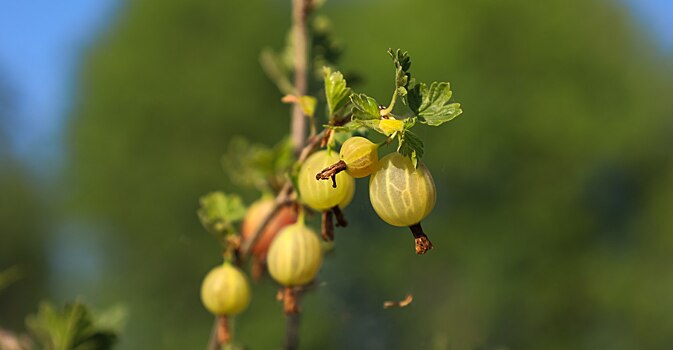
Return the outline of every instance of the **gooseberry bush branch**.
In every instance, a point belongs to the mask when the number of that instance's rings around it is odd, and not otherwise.
[[[421,226],[421,221],[430,214],[436,201],[436,189],[430,172],[421,160],[425,152],[423,140],[410,130],[418,124],[439,126],[462,114],[461,105],[453,101],[449,82],[417,83],[410,73],[411,59],[406,51],[388,50],[394,69],[394,87],[387,107],[366,94],[355,92],[346,79],[349,75],[334,69],[342,47],[329,31],[330,24],[326,18],[312,15],[318,3],[310,0],[292,0],[292,28],[287,47],[279,54],[271,49],[263,50],[259,62],[283,95],[281,102],[292,104],[290,136],[273,147],[250,145],[245,141],[233,141],[222,163],[236,185],[256,188],[262,193],[262,197],[247,207],[239,195],[214,192],[201,197],[198,215],[203,225],[220,243],[224,263],[212,269],[203,281],[201,295],[203,304],[216,318],[208,349],[216,349],[233,344],[229,319],[246,308],[250,300],[250,287],[243,269],[250,261],[253,279],[263,278],[267,272],[280,286],[278,297],[288,318],[284,349],[297,349],[299,342],[300,299],[305,292],[317,286],[316,278],[323,261],[324,248],[315,232],[305,222],[307,217],[320,212],[321,224],[320,235],[324,241],[335,241],[334,226],[347,227],[347,220],[342,210],[352,201],[355,189],[355,178],[369,178],[369,197],[375,213],[384,221],[394,226],[409,228],[414,238],[416,254],[426,254],[433,246]],[[398,143],[396,149],[379,159],[379,149],[394,141]],[[317,130],[317,120],[324,120],[321,130]],[[324,105],[324,118],[319,109]]]

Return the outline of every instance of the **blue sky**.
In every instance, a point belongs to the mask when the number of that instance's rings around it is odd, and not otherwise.
[[[11,95],[16,99],[13,109],[12,126],[13,144],[18,152],[24,155],[32,153],[34,147],[44,146],[41,140],[53,139],[58,131],[68,106],[78,62],[83,50],[110,21],[121,0],[1,0],[0,15],[0,78],[9,86]]]
[[[0,79],[6,80],[16,100],[12,121],[12,144],[17,152],[26,159],[45,159],[50,155],[43,152],[55,152],[54,142],[58,143],[58,135],[71,100],[70,96],[83,50],[113,20],[122,0],[1,0],[2,4],[0,12]],[[673,0],[623,0],[634,13],[637,20],[645,26],[667,52],[673,52]]]

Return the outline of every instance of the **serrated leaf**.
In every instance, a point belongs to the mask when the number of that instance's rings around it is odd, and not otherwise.
[[[424,145],[422,140],[415,134],[409,130],[405,130],[404,132],[399,134],[398,141],[399,143],[397,151],[403,155],[410,157],[414,165],[414,167],[418,167],[418,162],[422,157],[424,153]]]
[[[462,113],[459,103],[449,103],[452,93],[449,82],[433,82],[428,89],[424,83],[417,84],[413,88],[409,90],[407,97],[410,109],[419,117],[420,122],[433,126],[438,126],[453,119]]]
[[[360,129],[370,129],[380,133],[385,134],[384,130],[380,126],[380,119],[368,119],[364,120],[360,119],[354,119],[346,124],[342,126],[333,126],[325,125],[331,128],[337,132],[345,132],[360,131]]]
[[[353,121],[358,120],[380,119],[379,106],[376,100],[364,94],[353,94],[350,98],[354,106],[353,111]]]
[[[388,53],[391,57],[395,66],[396,72],[396,87],[398,90],[398,94],[400,93],[399,89],[400,87],[405,88],[403,94],[406,95],[406,89],[408,85],[411,78],[409,71],[411,65],[411,61],[408,52],[399,49],[395,50],[389,49]]]
[[[119,318],[114,325],[104,320],[100,320],[91,313],[83,303],[79,302],[66,305],[63,310],[58,310],[48,303],[41,303],[37,313],[27,317],[26,322],[27,327],[39,342],[42,348],[52,350],[104,350],[111,349],[118,339],[119,325]]]
[[[403,51],[400,49],[392,50],[394,49],[388,49],[388,53],[392,58],[396,68],[399,67],[405,72],[409,70],[411,65],[411,61],[407,51]]]
[[[349,101],[348,97],[351,95],[351,89],[347,87],[347,83],[342,74],[338,71],[333,71],[328,67],[323,67],[325,91],[329,116],[331,119],[335,112],[346,105]]]
[[[246,208],[241,199],[238,195],[227,195],[220,191],[216,191],[200,197],[200,207],[198,210],[198,215],[202,223],[207,230],[218,235],[224,235],[233,233],[233,224],[243,218],[246,212]]]

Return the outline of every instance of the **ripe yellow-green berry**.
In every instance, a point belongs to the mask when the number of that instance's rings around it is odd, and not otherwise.
[[[313,280],[319,271],[322,261],[322,249],[318,238],[314,232],[303,224],[302,219],[298,223],[285,227],[276,237],[272,243],[267,256],[267,263],[269,272],[273,279],[282,285],[288,287],[305,285]]]
[[[216,315],[235,315],[246,309],[250,301],[250,288],[247,279],[243,273],[236,267],[227,262],[219,266],[214,268],[208,273],[203,281],[201,289],[201,300],[207,310]]]
[[[378,169],[371,175],[369,187],[371,204],[378,215],[386,222],[394,226],[412,226],[421,222],[433,209],[436,201],[436,191],[433,179],[426,166],[420,163],[416,169],[410,159],[396,152],[395,152],[384,157],[380,160]]]
[[[345,161],[346,167],[346,172],[354,178],[362,178],[370,175],[376,167],[378,160],[378,145],[363,137],[356,136],[348,139],[344,142],[341,148],[340,153],[341,160]]]
[[[301,199],[305,204],[314,209],[320,211],[328,210],[338,205],[343,205],[345,200],[353,190],[355,185],[354,180],[351,176],[344,172],[335,175],[338,186],[334,188],[329,181],[320,181],[316,179],[316,174],[333,164],[339,161],[339,155],[334,152],[329,153],[324,150],[312,154],[303,164],[298,177],[298,185]]]

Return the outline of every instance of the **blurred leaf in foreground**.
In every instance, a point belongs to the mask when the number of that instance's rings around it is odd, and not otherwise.
[[[72,304],[67,304],[63,310],[56,310],[52,304],[45,302],[41,304],[37,313],[27,317],[26,322],[27,327],[44,349],[51,350],[100,350],[111,349],[118,339],[120,329],[126,313],[122,307],[114,307],[99,315],[93,315],[83,303],[76,301]]]

